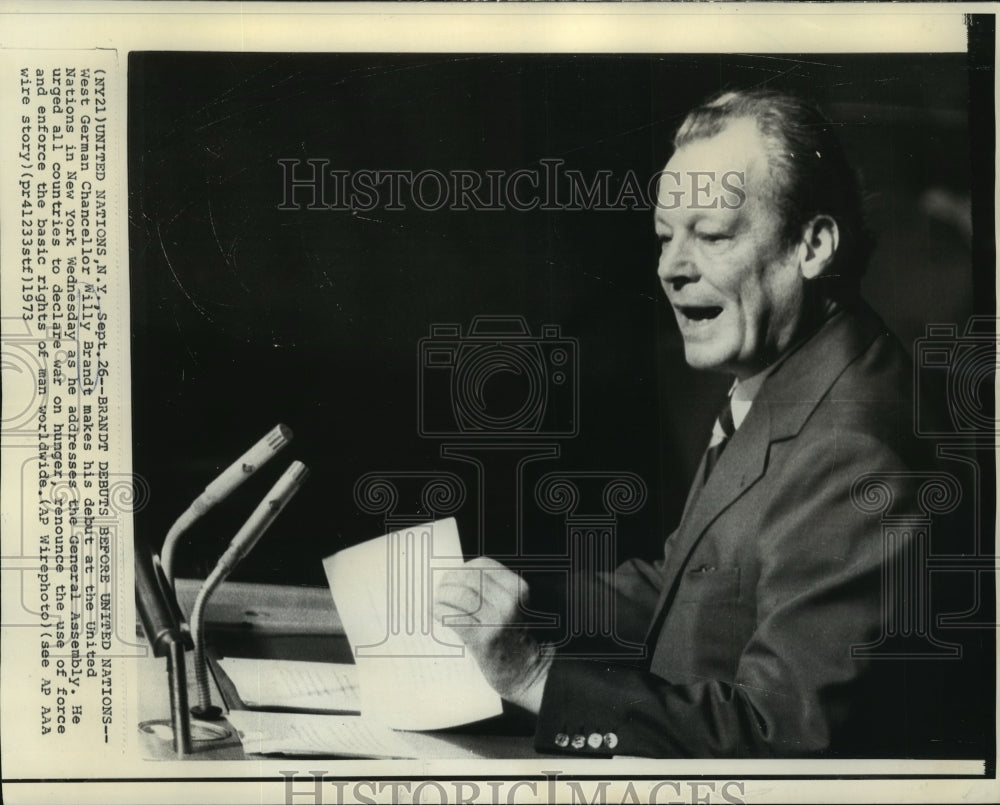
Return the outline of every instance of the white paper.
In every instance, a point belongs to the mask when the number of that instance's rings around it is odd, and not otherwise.
[[[456,521],[451,518],[393,533],[349,548],[324,560],[324,567],[341,620],[355,655],[359,675],[363,713],[399,729],[420,730],[438,729],[485,719],[502,713],[501,699],[489,686],[475,662],[453,630],[432,621],[433,593],[444,569],[462,566],[463,560]]]
[[[336,716],[233,710],[227,716],[229,723],[240,732],[245,752],[252,754],[317,754],[365,757],[415,757],[413,749],[392,729],[373,720],[355,716]]]
[[[362,716],[341,716],[314,714],[294,714],[259,711],[233,710],[227,716],[230,724],[239,731],[245,751],[250,754],[322,755],[379,758],[478,758],[486,755],[442,737],[416,733],[398,732],[373,719]]]
[[[234,658],[222,658],[218,664],[235,686],[240,699],[248,706],[265,707],[282,707],[318,710],[360,712],[357,667],[351,664],[299,661]]]

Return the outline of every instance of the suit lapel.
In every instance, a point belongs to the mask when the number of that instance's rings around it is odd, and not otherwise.
[[[770,420],[768,407],[755,405],[722,453],[710,476],[692,502],[680,539],[672,554],[672,564],[682,561],[687,553],[687,543],[693,543],[721,513],[750,488],[762,475],[765,467],[770,439]]]
[[[664,583],[654,616],[647,633],[647,642],[654,631],[658,630],[662,611],[674,588],[678,577],[694,547],[714,520],[756,482],[764,473],[770,441],[770,420],[767,407],[755,405],[723,451],[706,483],[695,482],[689,495],[681,521],[681,525],[669,541],[662,574]],[[703,478],[705,460],[703,456],[695,478]]]
[[[721,455],[708,481],[703,486],[696,480],[688,497],[680,525],[668,542],[663,567],[663,588],[646,637],[647,643],[659,630],[664,610],[676,587],[679,576],[695,546],[714,521],[757,482],[764,473],[771,443],[797,434],[819,402],[847,366],[872,343],[884,326],[868,308],[854,313],[839,312],[823,328],[784,361],[766,381],[746,418]],[[703,478],[704,460],[703,456],[696,478]]]

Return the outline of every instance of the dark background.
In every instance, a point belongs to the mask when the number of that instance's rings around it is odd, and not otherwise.
[[[630,471],[644,479],[650,494],[644,509],[619,521],[618,555],[656,556],[679,515],[683,498],[729,380],[688,370],[679,335],[655,276],[656,247],[649,210],[604,212],[282,211],[282,158],[330,159],[332,169],[536,170],[542,158],[560,158],[589,177],[600,169],[647,178],[667,162],[672,132],[690,107],[719,89],[760,86],[797,90],[816,98],[839,126],[868,191],[870,218],[880,241],[866,284],[866,295],[908,347],[930,321],[963,324],[974,309],[993,312],[993,258],[982,253],[981,276],[974,276],[968,219],[971,173],[969,114],[993,124],[992,102],[970,106],[966,55],[652,56],[131,53],[129,67],[129,144],[132,296],[134,469],[149,481],[150,502],[136,517],[137,532],[158,547],[171,522],[216,474],[280,420],[295,429],[297,440],[190,534],[209,548],[179,553],[179,575],[203,573],[292,457],[307,462],[313,476],[237,574],[244,579],[323,584],[320,559],[344,546],[383,533],[382,519],[357,508],[351,489],[368,471],[451,470],[476,487],[469,466],[439,457],[440,440],[417,435],[418,341],[440,322],[467,325],[479,314],[521,314],[535,335],[549,323],[579,343],[580,434],[560,442],[561,458],[528,466],[525,486],[547,471]],[[541,553],[565,551],[562,521],[539,514],[528,500],[525,509],[527,545]],[[473,499],[458,513],[466,548],[476,524]]]

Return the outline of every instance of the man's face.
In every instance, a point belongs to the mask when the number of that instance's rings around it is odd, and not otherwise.
[[[780,237],[781,222],[774,205],[765,145],[753,120],[741,119],[729,123],[717,136],[689,143],[675,152],[661,178],[654,226],[661,246],[657,272],[683,335],[686,361],[694,368],[724,371],[745,379],[761,371],[793,343],[802,315],[804,280],[799,269],[798,247],[783,248]]]

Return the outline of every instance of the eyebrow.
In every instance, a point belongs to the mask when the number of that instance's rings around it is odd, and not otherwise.
[[[710,218],[717,221],[720,217],[728,222],[739,217],[739,208],[724,208],[719,207],[704,209],[677,208],[688,213],[683,219],[682,226],[693,226],[704,220]],[[681,224],[668,222],[663,219],[664,214],[677,210],[664,210],[658,208],[654,215],[654,229],[658,230],[662,227],[668,227],[672,229],[676,226]]]

